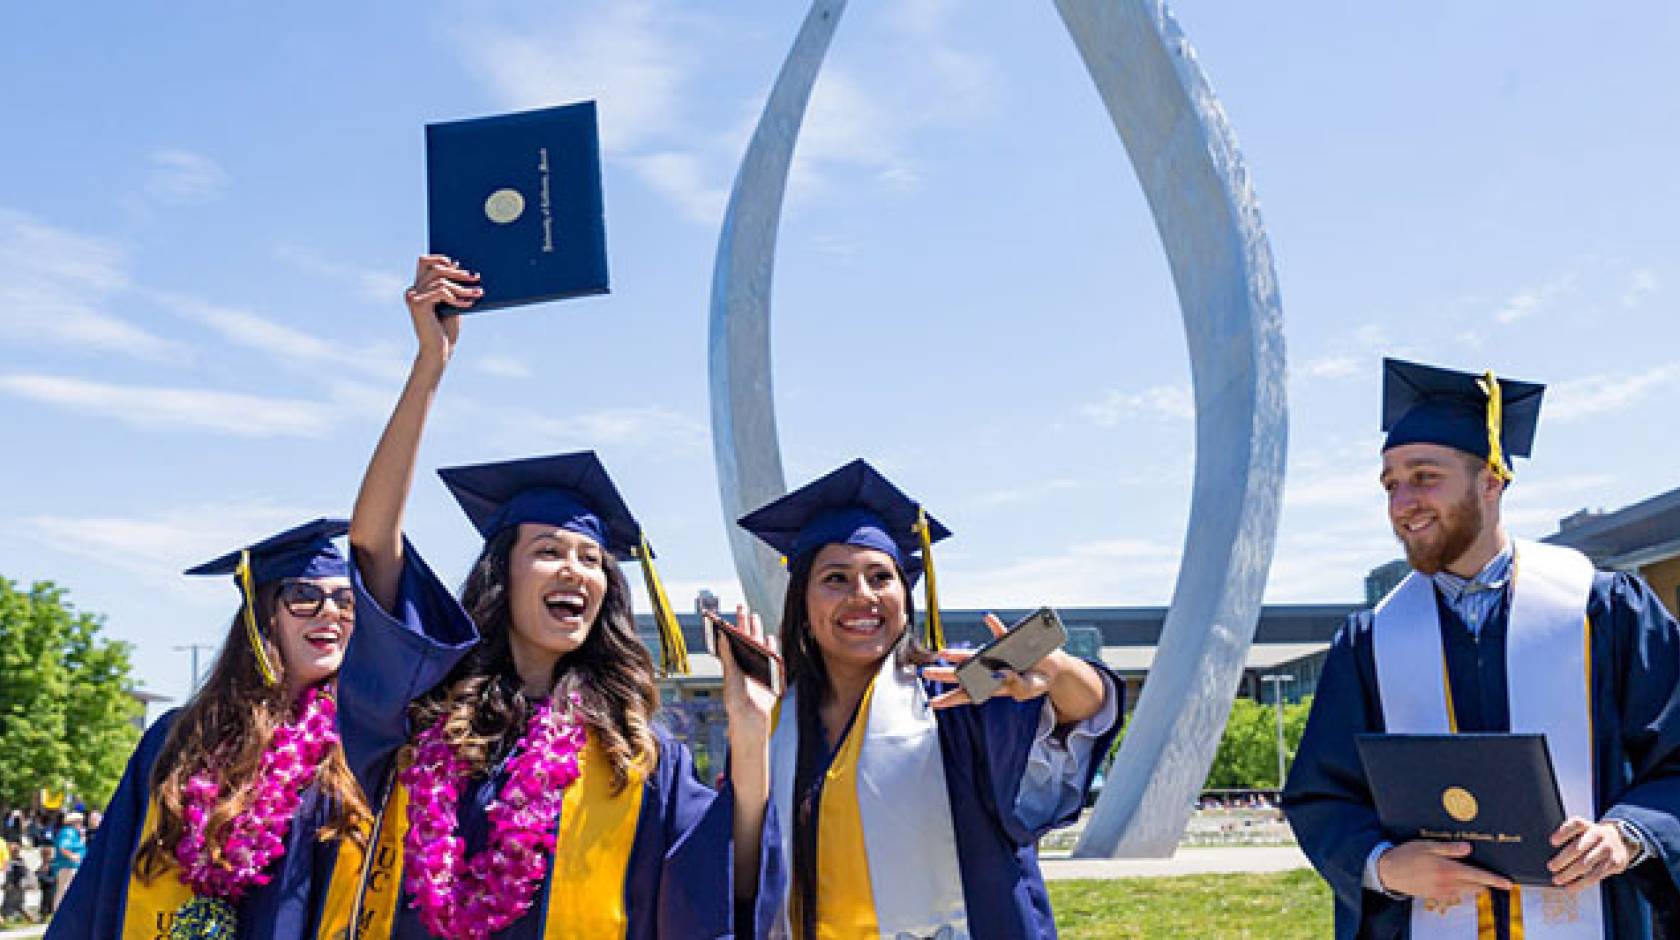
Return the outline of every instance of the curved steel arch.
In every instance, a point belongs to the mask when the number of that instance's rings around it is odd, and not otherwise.
[[[1183,559],[1157,655],[1119,757],[1075,854],[1083,856],[1170,856],[1212,760],[1257,622],[1276,534],[1287,436],[1282,315],[1271,254],[1250,180],[1232,132],[1188,42],[1161,0],[1056,0],[1056,5],[1118,131],[1149,204],[1173,275],[1187,337],[1196,405],[1196,464]],[[793,150],[817,74],[846,0],[815,0],[778,77],[736,177],[719,241],[711,297],[709,365],[714,447],[722,503],[738,573],[751,605],[773,616],[785,588],[785,576],[775,555],[733,524],[736,518],[785,492],[771,386],[770,295],[777,230]]]

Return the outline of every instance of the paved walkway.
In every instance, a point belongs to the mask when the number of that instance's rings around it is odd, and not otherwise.
[[[1310,867],[1310,863],[1296,846],[1277,847],[1182,848],[1170,859],[1072,859],[1065,856],[1041,855],[1041,866],[1047,880],[1092,879],[1108,879],[1206,874],[1278,872]]]

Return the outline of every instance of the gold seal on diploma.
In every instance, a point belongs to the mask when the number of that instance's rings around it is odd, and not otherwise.
[[[484,210],[487,217],[496,224],[508,224],[514,222],[523,214],[525,207],[524,197],[516,190],[511,188],[502,188],[494,192],[486,199]]]
[[[1466,789],[1457,786],[1447,788],[1443,793],[1441,798],[1443,806],[1451,817],[1461,823],[1467,823],[1475,819],[1479,812],[1479,805],[1475,797]]]

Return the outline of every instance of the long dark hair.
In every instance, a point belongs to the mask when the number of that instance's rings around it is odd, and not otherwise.
[[[780,645],[788,673],[788,686],[801,690],[796,700],[800,744],[796,760],[792,831],[793,862],[792,897],[796,900],[801,936],[814,936],[817,913],[815,816],[808,786],[801,786],[801,781],[813,781],[822,771],[819,758],[827,749],[820,717],[820,705],[832,695],[833,688],[824,659],[810,629],[807,596],[817,551],[807,551],[791,560],[780,629]],[[924,645],[918,629],[913,588],[901,565],[893,565],[905,592],[905,633],[889,656],[897,656],[899,667],[923,665],[936,658]]]
[[[191,776],[207,769],[218,775],[223,795],[208,815],[206,845],[214,864],[222,864],[222,850],[232,821],[247,809],[258,788],[252,785],[276,728],[291,720],[295,703],[287,698],[283,681],[285,667],[275,643],[265,635],[268,657],[280,672],[282,681],[271,686],[263,678],[247,639],[244,604],[236,614],[209,675],[173,723],[148,780],[158,802],[157,823],[151,835],[141,843],[132,868],[145,883],[175,866],[174,851],[184,834],[184,789]],[[341,746],[334,748],[318,769],[315,781],[323,795],[332,801],[332,817],[317,833],[321,840],[351,839],[359,845],[365,844],[365,825],[372,817],[361,790],[349,770]],[[257,586],[255,606],[258,623],[273,624],[280,584],[276,582]]]
[[[516,671],[510,643],[512,617],[508,595],[510,560],[518,529],[510,526],[486,541],[461,590],[462,602],[484,639],[462,659],[435,691],[416,702],[411,713],[415,728],[429,727],[446,714],[445,736],[457,754],[467,761],[472,775],[483,772],[512,747],[534,708]],[[581,717],[611,763],[615,793],[628,784],[633,769],[651,770],[658,756],[652,723],[659,701],[652,657],[636,637],[628,584],[615,556],[602,551],[607,584],[601,608],[582,645],[558,659],[553,676],[553,694],[559,697],[578,696]]]

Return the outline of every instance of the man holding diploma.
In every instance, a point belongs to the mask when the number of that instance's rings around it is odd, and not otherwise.
[[[1413,571],[1374,611],[1355,614],[1335,639],[1318,685],[1312,712],[1283,796],[1283,807],[1302,847],[1336,895],[1336,937],[1524,939],[1652,937],[1654,928],[1680,934],[1680,628],[1634,575],[1600,573],[1573,550],[1508,538],[1501,521],[1501,499],[1512,478],[1509,457],[1530,454],[1544,387],[1385,359],[1381,484],[1387,493],[1389,520]],[[1362,733],[1528,732],[1545,734],[1568,820],[1551,836],[1553,887],[1520,886],[1464,861],[1472,846],[1464,842],[1390,841],[1379,822],[1355,740]]]

